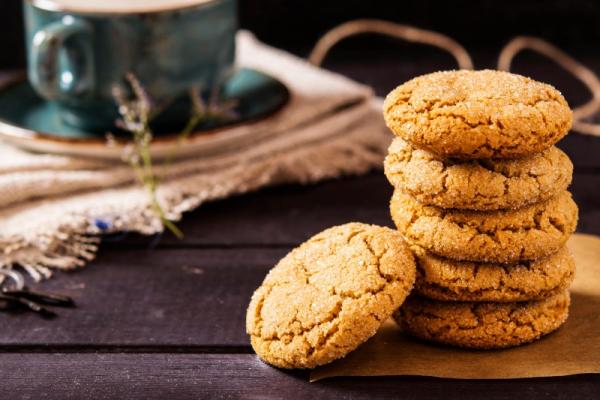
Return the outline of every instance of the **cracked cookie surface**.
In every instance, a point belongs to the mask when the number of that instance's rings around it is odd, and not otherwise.
[[[567,134],[572,124],[572,113],[566,101],[559,91],[549,85],[518,75],[506,72],[489,70],[477,71],[460,70],[438,72],[417,77],[399,86],[387,95],[383,108],[386,124],[394,133],[420,148],[426,149],[444,158],[451,157],[472,159],[495,158],[514,158],[534,154],[547,149]]]
[[[393,140],[384,163],[385,174],[392,185],[411,195],[424,204],[447,208],[482,210],[513,209],[546,200],[567,188],[571,182],[573,166],[567,155],[555,146],[535,155],[517,159],[494,159],[466,161],[443,159],[428,151],[416,148],[398,136]]]
[[[394,313],[394,318],[402,330],[414,336],[425,340],[468,348],[483,349],[490,349],[511,347],[533,341],[559,328],[567,320],[570,301],[568,290],[540,301],[505,303],[481,302],[442,302],[416,296],[410,296],[399,310]]]
[[[548,257],[532,261],[525,261],[515,264],[477,263],[451,260],[433,255],[419,248],[413,248],[417,263],[417,278],[415,286],[416,293],[429,298],[444,301],[483,301],[506,302],[540,300],[560,293],[567,289],[574,278],[575,270],[575,262],[568,249],[564,247],[556,253]]]
[[[254,349],[260,358],[273,365],[284,368],[312,368],[343,357],[376,333],[381,324],[401,305],[414,284],[416,269],[413,256],[397,230],[358,223],[350,223],[328,229],[314,236],[284,257],[268,274],[262,284],[253,294],[246,316],[246,329]]]
[[[393,221],[404,238],[410,243],[424,248],[434,254],[455,260],[506,263],[537,259],[557,252],[565,243],[576,227],[578,210],[569,192],[565,191],[546,201],[515,210],[479,211],[448,209],[424,205],[396,188],[390,203],[390,209]]]

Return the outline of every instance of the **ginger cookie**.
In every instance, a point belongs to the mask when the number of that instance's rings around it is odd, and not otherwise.
[[[445,301],[513,302],[520,301],[540,300],[560,293],[567,289],[573,280],[575,272],[575,262],[567,248],[563,247],[556,253],[548,257],[532,261],[523,261],[516,264],[498,264],[457,261],[439,257],[428,253],[420,249],[415,251],[417,263],[417,278],[415,286],[416,292],[425,297]]]
[[[392,218],[399,231],[409,243],[417,245],[436,255],[458,260],[504,263],[512,263],[544,257],[557,252],[565,243],[576,227],[578,210],[569,192],[565,191],[546,201],[515,210],[483,211],[444,209],[433,206],[426,206],[396,188],[390,204]]]
[[[397,87],[386,97],[383,108],[385,121],[394,134],[403,138],[417,147],[425,149],[443,158],[453,157],[468,159],[501,158],[515,158],[534,154],[547,149],[567,134],[572,124],[572,113],[566,101],[559,91],[549,85],[518,75],[506,72],[489,70],[477,71],[461,70],[431,73],[413,79]]]
[[[270,364],[284,368],[313,368],[345,356],[376,333],[379,327],[403,302],[414,284],[416,269],[413,256],[397,230],[358,223],[350,223],[328,229],[318,234],[285,256],[268,274],[262,284],[254,293],[247,311],[246,326],[253,347],[259,357]]]
[[[567,320],[570,301],[568,290],[545,299],[537,301],[505,303],[481,302],[442,302],[416,296],[410,296],[399,310],[394,313],[394,318],[404,332],[425,340],[468,348],[483,349],[491,349],[511,347],[533,341],[559,328]]]
[[[421,203],[446,208],[481,210],[514,209],[546,200],[567,188],[572,181],[573,165],[566,154],[554,146],[536,155],[517,159],[494,159],[462,161],[454,159],[441,159],[429,151],[417,149],[399,137],[393,140],[384,164],[386,176],[393,186],[413,196]]]

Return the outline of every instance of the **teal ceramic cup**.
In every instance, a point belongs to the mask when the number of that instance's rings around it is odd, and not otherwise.
[[[236,0],[106,0],[95,2],[76,0],[24,0],[24,10],[28,59],[28,79],[38,94],[47,100],[57,103],[60,117],[68,124],[93,131],[104,131],[112,126],[118,112],[111,92],[116,84],[126,88],[125,75],[132,72],[142,83],[152,99],[164,101],[180,97],[195,85],[208,90],[223,82],[233,74],[235,53],[235,34],[237,27]]]

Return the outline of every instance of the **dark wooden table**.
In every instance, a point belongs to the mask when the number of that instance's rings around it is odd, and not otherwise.
[[[80,307],[63,311],[58,319],[49,321],[30,315],[0,315],[0,399],[139,398],[152,399],[245,398],[302,398],[511,399],[519,397],[530,399],[600,399],[600,375],[586,375],[539,379],[470,381],[416,377],[336,378],[309,384],[307,372],[277,370],[259,361],[253,353],[244,330],[244,315],[250,295],[277,260],[293,247],[315,233],[332,225],[353,221],[391,225],[387,204],[392,191],[379,170],[366,176],[345,178],[304,187],[297,185],[282,186],[206,205],[187,215],[181,225],[186,237],[180,241],[166,235],[158,240],[134,235],[107,238],[102,245],[97,259],[80,271],[58,274],[42,288],[72,295]],[[573,159],[575,166],[574,182],[571,189],[580,208],[579,232],[600,234],[600,138],[572,134],[559,144]],[[453,67],[450,59],[440,56],[410,62],[396,58],[330,63],[330,67],[373,85],[383,95],[396,84],[418,73]],[[532,59],[521,65],[521,71],[555,84],[563,89],[571,103],[581,102],[587,95],[579,84],[541,60]],[[590,64],[600,68],[600,64],[591,58]]]

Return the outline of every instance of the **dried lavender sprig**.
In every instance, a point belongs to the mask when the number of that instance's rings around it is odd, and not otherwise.
[[[149,124],[153,114],[158,109],[141,83],[133,74],[129,73],[125,77],[131,88],[133,95],[132,99],[127,98],[124,90],[118,86],[113,87],[113,96],[118,106],[118,110],[121,118],[116,121],[116,126],[133,134],[133,143],[125,147],[123,155],[125,161],[129,162],[150,195],[151,207],[166,228],[170,230],[178,237],[182,237],[183,233],[179,230],[175,224],[168,220],[157,198],[157,188],[161,178],[154,174],[150,149],[150,145],[153,136]],[[208,104],[202,97],[200,88],[196,86],[191,88],[189,92],[192,105],[190,119],[178,136],[178,141],[164,163],[166,169],[171,161],[177,148],[182,144],[201,121],[209,119],[230,120],[240,117],[235,110],[238,104],[236,100],[221,101],[219,94],[221,89],[216,85],[211,91]]]
[[[113,86],[112,94],[118,106],[118,111],[121,117],[116,122],[117,126],[133,134],[133,144],[125,148],[124,157],[130,164],[150,196],[150,207],[160,219],[163,225],[179,238],[183,237],[183,234],[175,224],[168,219],[157,197],[158,179],[154,173],[150,149],[150,144],[153,136],[149,124],[151,114],[153,110],[152,101],[140,82],[133,74],[129,73],[125,77],[133,92],[133,99],[127,99],[122,88]]]
[[[219,86],[215,85],[211,91],[210,97],[208,103],[204,99],[201,93],[202,91],[200,86],[194,85],[188,91],[192,107],[190,117],[186,125],[179,134],[177,141],[166,158],[164,164],[165,171],[171,163],[177,150],[187,139],[192,132],[202,121],[212,119],[225,120],[225,121],[238,119],[239,115],[235,110],[238,105],[237,100],[220,101]]]

